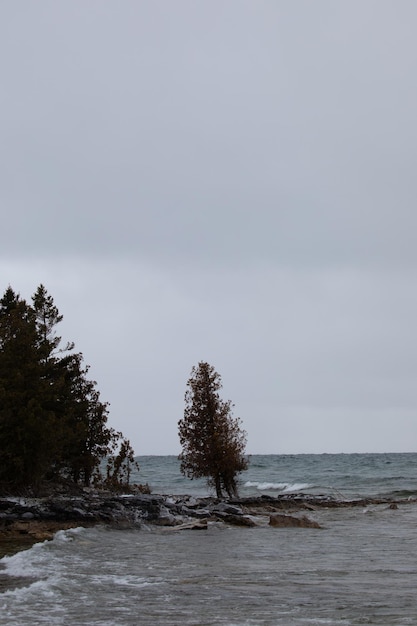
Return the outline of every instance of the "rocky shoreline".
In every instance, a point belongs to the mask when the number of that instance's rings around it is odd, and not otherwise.
[[[195,529],[206,529],[209,522],[215,521],[227,524],[251,527],[258,526],[261,519],[267,519],[272,526],[285,527],[291,526],[320,528],[319,524],[306,514],[324,507],[363,507],[371,505],[384,504],[393,509],[397,508],[398,502],[388,499],[373,499],[339,500],[326,496],[309,496],[301,494],[251,497],[221,501],[213,497],[169,496],[138,493],[123,495],[106,492],[88,490],[78,495],[57,495],[41,498],[0,498],[0,543],[30,543],[51,539],[57,531],[80,526],[87,527],[100,524],[122,529],[151,525],[169,527],[176,530]]]

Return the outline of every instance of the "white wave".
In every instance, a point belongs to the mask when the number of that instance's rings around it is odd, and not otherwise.
[[[57,595],[55,591],[51,586],[51,580],[47,579],[39,580],[32,582],[27,587],[20,587],[4,591],[0,595],[2,599],[12,598],[16,599],[20,598],[24,599],[31,596],[38,598],[41,596],[45,598],[52,598]],[[2,608],[5,609],[7,605],[5,603]]]
[[[307,483],[295,483],[293,484],[289,484],[284,490],[284,492],[292,492],[301,491],[309,488],[313,486]]]
[[[0,563],[5,567],[5,571],[8,575],[17,577],[24,576],[37,576],[39,573],[39,566],[48,558],[45,552],[45,548],[53,543],[66,543],[73,540],[75,535],[85,531],[86,529],[82,527],[78,527],[72,529],[56,531],[52,540],[47,540],[33,544],[29,549],[22,550],[10,556],[5,556],[0,559]]]
[[[42,542],[35,544],[29,549],[18,552],[11,556],[4,556],[0,561],[0,562],[5,568],[5,573],[10,576],[18,577],[33,576],[37,576],[39,571],[39,570],[35,563],[38,561],[37,554],[46,542]]]
[[[83,527],[75,527],[77,528],[72,528],[64,530],[60,530],[55,533],[52,541],[61,542],[68,542],[73,540],[75,535],[85,532],[86,529]]]
[[[129,587],[143,587],[157,584],[161,584],[162,580],[152,580],[142,577],[131,575],[124,575],[106,574],[101,575],[95,575],[90,577],[89,582],[96,585],[111,585],[111,586],[115,585]]]
[[[34,544],[28,549],[20,551],[10,556],[4,556],[0,561],[0,565],[4,567],[4,573],[9,576],[15,578],[28,578],[28,585],[14,590],[3,592],[7,594],[17,594],[38,589],[42,591],[43,595],[47,595],[49,586],[58,582],[60,577],[54,565],[55,561],[53,545],[58,546],[68,542],[73,541],[76,535],[86,530],[82,527],[78,528],[58,531],[54,536],[52,540],[47,540]]]
[[[270,490],[282,490],[286,488],[288,484],[284,483],[261,482],[253,482],[249,481],[243,486],[248,487],[255,487],[259,490],[261,491]]]
[[[305,483],[279,483],[265,482],[247,481],[244,485],[244,487],[254,487],[260,491],[280,491],[285,493],[301,491],[301,490],[308,489],[312,485]]]

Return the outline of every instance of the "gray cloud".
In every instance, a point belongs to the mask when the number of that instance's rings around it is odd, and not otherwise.
[[[352,449],[411,449],[417,368],[414,323],[416,316],[415,178],[417,93],[414,79],[417,53],[414,33],[417,13],[414,2],[231,2],[119,3],[107,1],[29,2],[5,4],[0,10],[0,67],[2,75],[0,177],[0,201],[6,226],[0,250],[0,275],[28,297],[40,281],[45,282],[65,317],[64,329],[85,354],[104,396],[112,405],[112,418],[134,441],[139,452],[177,451],[176,420],[181,416],[185,383],[193,363],[206,358],[223,374],[226,396],[233,398],[248,430],[251,451],[334,451]]]

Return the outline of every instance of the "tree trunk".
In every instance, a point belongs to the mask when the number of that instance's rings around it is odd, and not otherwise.
[[[217,473],[215,476],[215,485],[217,498],[220,499],[222,498],[221,479],[220,475]]]
[[[234,497],[238,497],[238,492],[237,487],[236,480],[234,476],[223,475],[223,483],[229,498]]]

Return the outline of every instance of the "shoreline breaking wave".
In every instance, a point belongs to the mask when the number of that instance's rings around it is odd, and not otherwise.
[[[248,481],[242,485],[246,488],[255,488],[259,491],[278,491],[284,493],[290,493],[304,490],[312,488],[313,486],[312,484],[304,483],[280,483],[266,482]]]

